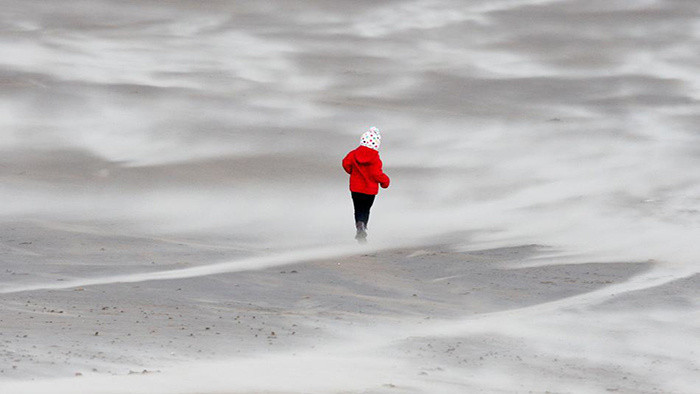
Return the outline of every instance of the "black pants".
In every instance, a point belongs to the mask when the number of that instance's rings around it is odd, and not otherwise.
[[[368,223],[370,213],[370,209],[373,204],[376,195],[372,195],[361,193],[355,192],[351,192],[354,208],[354,212],[355,222],[364,222],[366,226]]]

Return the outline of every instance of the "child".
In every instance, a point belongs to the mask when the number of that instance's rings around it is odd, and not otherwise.
[[[389,187],[390,179],[382,170],[382,164],[378,151],[381,141],[381,136],[379,131],[376,127],[372,127],[361,136],[360,146],[347,154],[341,163],[344,169],[350,176],[350,187],[354,208],[354,213],[357,232],[355,238],[360,242],[365,242],[367,235],[366,231],[371,207],[378,192],[378,184],[383,188]]]

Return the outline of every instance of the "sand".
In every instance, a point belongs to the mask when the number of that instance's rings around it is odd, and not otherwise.
[[[288,368],[277,365],[275,359],[299,354],[299,364],[309,363],[307,354],[332,357],[334,347],[351,375],[357,373],[360,392],[470,391],[579,390],[632,392],[675,391],[653,379],[653,371],[676,367],[673,360],[642,351],[634,356],[649,362],[635,369],[615,360],[600,360],[554,348],[536,350],[526,323],[543,319],[551,324],[561,324],[562,315],[575,314],[579,324],[596,326],[596,316],[612,316],[650,308],[661,311],[692,308],[690,301],[698,296],[698,276],[626,295],[602,294],[592,299],[584,297],[628,282],[653,270],[653,263],[600,263],[517,267],[521,263],[543,255],[547,248],[535,245],[463,252],[446,245],[363,252],[360,245],[353,256],[296,261],[262,269],[171,280],[155,280],[72,287],[58,290],[11,290],[14,285],[39,283],[50,284],[115,272],[139,274],[201,266],[204,260],[240,260],[241,251],[212,248],[190,239],[188,243],[128,236],[116,237],[28,221],[2,224],[3,261],[1,373],[4,392],[32,392],[53,385],[55,392],[190,392],[160,383],[125,381],[130,386],[116,387],[99,378],[157,375],[170,382],[179,367],[204,380],[213,372],[197,372],[200,363],[218,363],[204,369],[217,370],[230,362],[230,383],[201,382],[201,392],[217,392],[228,385],[230,392],[313,392],[358,390],[351,385],[313,386],[303,376],[283,377]],[[353,371],[352,352],[362,355],[379,353],[401,366],[388,369],[382,377],[362,380],[367,371]],[[269,370],[268,380],[237,375],[237,364],[268,358],[260,368]],[[479,382],[485,369],[511,370],[517,380],[500,385]],[[586,338],[563,339],[562,347],[571,340],[586,349]],[[281,391],[274,382],[277,374],[289,386]],[[628,326],[618,339],[623,341],[636,330]],[[589,346],[600,346],[598,337]]]
[[[369,393],[696,393],[700,374],[700,247],[700,150],[700,97],[698,1],[562,0],[268,1],[64,1],[2,0],[0,18],[0,393],[60,394]],[[367,245],[356,245],[347,177],[339,162],[371,125],[382,130],[381,156],[392,183],[374,202]]]

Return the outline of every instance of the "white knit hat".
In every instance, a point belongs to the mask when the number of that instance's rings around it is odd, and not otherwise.
[[[381,143],[381,135],[379,129],[375,127],[371,127],[369,130],[362,135],[360,145],[373,149],[378,151]]]

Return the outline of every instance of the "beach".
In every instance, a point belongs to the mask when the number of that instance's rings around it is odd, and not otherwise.
[[[108,0],[51,2],[0,0],[0,341],[0,393],[183,393],[696,393],[700,343],[700,187],[698,41],[700,8],[692,1],[355,1],[184,1],[128,3]],[[369,224],[368,244],[357,244],[348,181],[340,162],[372,125],[382,130],[381,158],[392,185],[377,196]]]
[[[378,392],[553,391],[692,392],[692,379],[682,380],[683,374],[693,375],[694,349],[666,345],[675,343],[668,334],[691,340],[695,323],[680,319],[671,327],[668,320],[689,312],[698,290],[697,276],[656,286],[643,283],[654,266],[650,262],[518,266],[543,252],[537,245],[465,252],[438,245],[422,248],[376,251],[345,257],[283,262],[270,268],[170,280],[151,280],[83,286],[78,282],[61,289],[3,290],[3,369],[5,392],[139,392],[147,393],[204,392]],[[74,254],[70,264],[52,263],[50,272],[59,287],[69,278],[124,269],[142,274],[197,265],[187,262],[162,264],[154,261],[190,260],[192,256],[226,259],[230,251],[212,250],[205,245],[146,240],[127,236],[115,238],[14,224],[14,237],[43,234],[24,247],[25,254],[50,240],[63,239],[63,252],[88,249],[74,244],[89,238],[101,257],[99,266],[75,264],[80,258]],[[32,272],[30,263],[6,271],[3,276],[29,282],[48,275],[45,268]],[[149,258],[126,257],[122,249],[131,249],[148,248]],[[661,382],[651,377],[668,374],[675,379]],[[579,332],[575,339],[568,335],[569,329]]]

